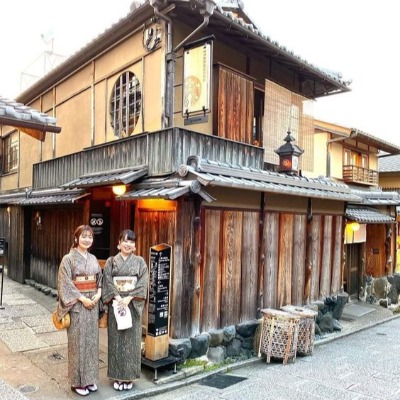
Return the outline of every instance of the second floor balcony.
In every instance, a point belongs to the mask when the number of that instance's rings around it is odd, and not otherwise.
[[[353,165],[343,165],[343,181],[346,183],[353,183],[371,186],[378,186],[378,175],[379,177],[378,171]]]

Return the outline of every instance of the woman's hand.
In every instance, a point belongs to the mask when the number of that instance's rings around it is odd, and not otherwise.
[[[86,308],[90,310],[94,308],[96,303],[91,299],[84,296],[81,296],[79,299],[79,300],[83,305]]]
[[[99,301],[101,297],[101,293],[95,293],[97,294],[93,295],[91,299],[94,303],[95,304],[97,304]]]
[[[127,307],[131,301],[133,297],[129,296],[125,296],[127,297],[122,298],[121,297],[119,301],[118,302],[118,306],[121,307]]]

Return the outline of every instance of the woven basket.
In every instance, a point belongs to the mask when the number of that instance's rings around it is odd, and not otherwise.
[[[263,354],[265,354],[267,363],[270,363],[271,357],[279,358],[283,358],[283,364],[286,364],[290,360],[294,362],[296,357],[297,345],[300,317],[283,311],[271,309],[262,309],[263,317],[262,327],[259,350],[259,357]]]

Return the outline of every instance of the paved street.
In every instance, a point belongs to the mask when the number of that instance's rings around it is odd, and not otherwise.
[[[174,374],[172,370],[159,371],[158,382],[153,381],[154,372],[142,367],[142,378],[135,382],[134,387],[130,392],[115,392],[106,376],[107,356],[107,329],[100,329],[100,374],[99,391],[88,396],[93,400],[128,400],[149,398],[158,400],[181,399],[244,399],[351,399],[400,399],[400,359],[398,355],[400,323],[400,315],[379,306],[359,302],[346,305],[340,324],[344,327],[341,332],[334,333],[317,340],[313,356],[297,358],[296,363],[285,366],[279,361],[269,364],[256,358],[222,367],[207,373],[201,367],[185,368]],[[56,299],[28,285],[22,285],[5,277],[3,296],[4,309],[0,309],[0,400],[65,400],[81,398],[70,390],[67,378],[67,364],[66,333],[56,331],[51,323],[51,311],[55,308]],[[238,384],[234,379],[243,379]]]
[[[333,400],[400,399],[400,319],[394,319],[385,323],[363,331],[316,347],[312,356],[304,357],[298,357],[294,363],[285,366],[278,360],[270,364],[261,361],[232,371],[218,379],[211,377],[209,381],[200,382],[166,393],[152,397],[153,400],[209,400],[213,399],[236,400],[244,399],[249,400],[265,400],[269,399],[278,400],[317,400],[328,399]],[[225,388],[218,388],[207,385],[223,386],[226,375],[230,378],[239,377],[244,379]]]

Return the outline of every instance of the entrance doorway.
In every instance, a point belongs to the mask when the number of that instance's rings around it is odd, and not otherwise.
[[[345,245],[346,257],[346,269],[344,275],[344,289],[349,295],[349,301],[357,301],[359,297],[360,283],[360,277],[362,269],[362,243],[356,243],[354,244],[349,244]]]

